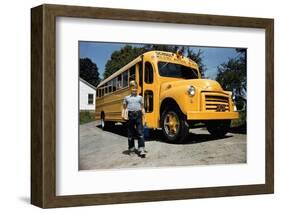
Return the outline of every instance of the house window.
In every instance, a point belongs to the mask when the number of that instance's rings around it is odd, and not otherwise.
[[[88,104],[91,104],[92,106],[94,99],[94,95],[92,94],[88,94]]]

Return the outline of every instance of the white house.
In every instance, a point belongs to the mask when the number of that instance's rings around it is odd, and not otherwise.
[[[96,106],[96,87],[95,87],[86,81],[81,78],[80,79],[79,83],[80,95],[80,111],[94,111]]]

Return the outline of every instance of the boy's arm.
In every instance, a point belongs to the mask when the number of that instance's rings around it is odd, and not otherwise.
[[[123,101],[123,109],[126,109],[127,107],[127,101],[126,96]]]
[[[122,119],[127,120],[128,120],[128,114],[127,107],[127,103],[126,96],[123,101],[123,105],[122,114],[121,112]]]

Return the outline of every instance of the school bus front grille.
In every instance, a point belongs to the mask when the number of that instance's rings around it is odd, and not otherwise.
[[[214,111],[221,112],[230,111],[229,104],[229,97],[218,93],[214,93],[210,94],[206,93],[203,93],[204,107],[205,111]]]

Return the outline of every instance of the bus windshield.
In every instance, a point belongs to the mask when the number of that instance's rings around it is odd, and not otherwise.
[[[179,78],[188,79],[198,79],[198,72],[196,69],[182,65],[173,63],[165,62],[158,62],[158,65],[159,75],[165,77]]]

